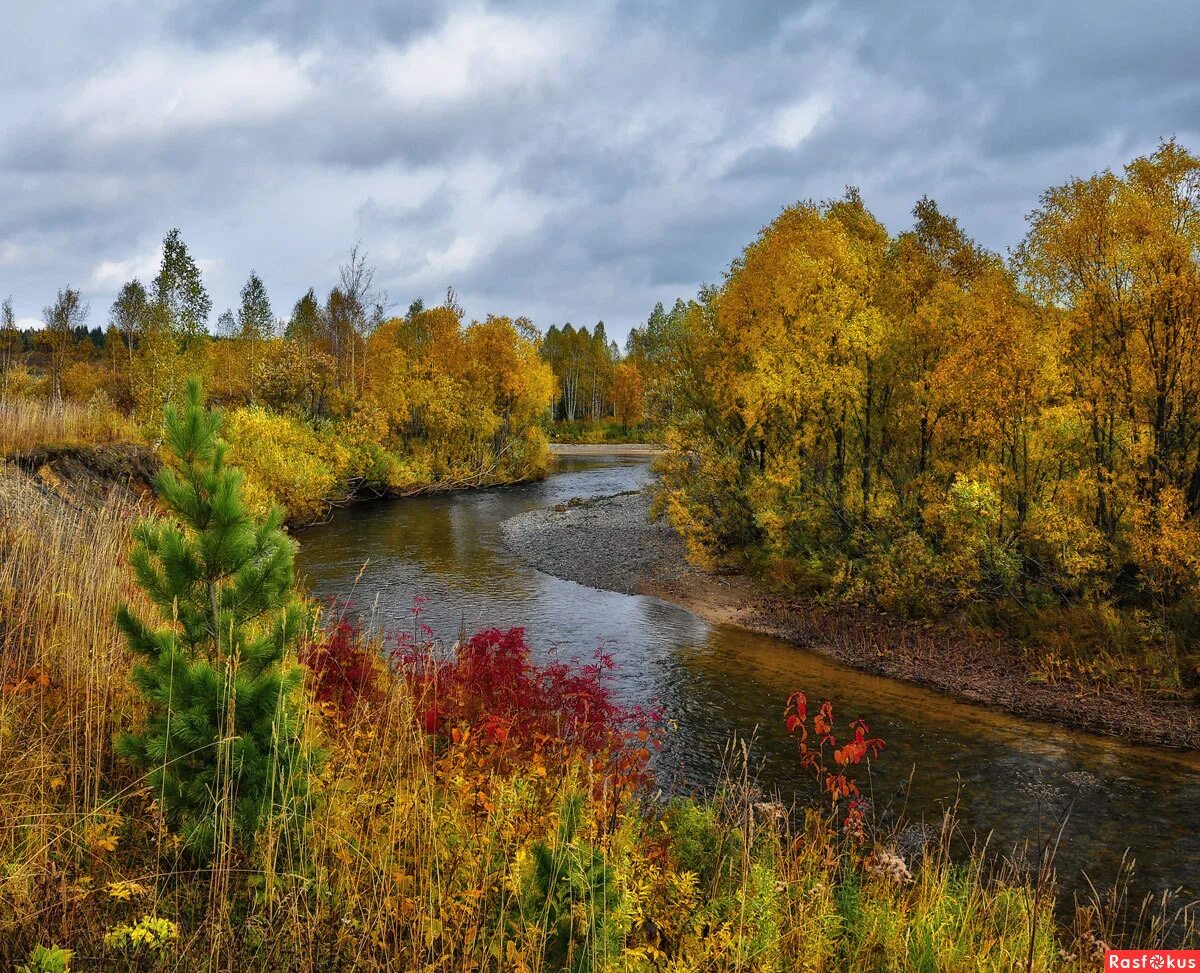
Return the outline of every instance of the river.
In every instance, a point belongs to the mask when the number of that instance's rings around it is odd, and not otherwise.
[[[314,594],[351,601],[358,611],[391,628],[411,628],[414,596],[428,598],[421,618],[448,642],[463,628],[524,626],[538,649],[587,659],[602,645],[617,659],[614,687],[625,702],[657,702],[672,725],[658,769],[665,786],[679,790],[711,790],[730,738],[752,739],[753,762],[764,790],[789,796],[809,784],[798,771],[794,745],[781,728],[784,701],[793,690],[833,702],[840,724],[860,715],[888,745],[872,769],[869,787],[877,806],[903,808],[909,820],[938,823],[944,807],[956,801],[963,835],[990,838],[991,849],[1007,850],[1045,830],[1055,806],[1077,794],[1058,857],[1059,877],[1067,891],[1086,891],[1084,872],[1102,889],[1113,880],[1126,848],[1138,864],[1133,888],[1139,893],[1183,886],[1190,895],[1200,894],[1200,756],[1133,746],[1015,718],[896,681],[865,675],[774,638],[708,623],[682,608],[657,599],[598,590],[539,573],[505,549],[499,524],[530,509],[638,488],[651,478],[647,460],[639,457],[560,457],[556,473],[541,483],[353,506],[301,534],[300,570]]]

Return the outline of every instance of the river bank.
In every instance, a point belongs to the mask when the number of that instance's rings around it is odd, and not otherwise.
[[[656,444],[630,443],[601,444],[552,442],[549,447],[552,454],[558,456],[655,456],[666,452],[666,447]]]
[[[154,493],[154,480],[162,464],[157,452],[150,444],[135,442],[114,442],[105,444],[46,445],[0,458],[0,475],[29,480],[42,495],[71,506],[94,506],[114,496],[124,501],[149,499]],[[289,513],[285,522],[288,529],[297,532],[325,523],[339,509],[354,505],[461,491],[513,486],[543,478],[541,471],[529,476],[495,482],[479,477],[418,483],[399,488],[360,479],[347,484],[338,496],[328,498],[326,507],[315,517],[297,519]],[[640,451],[630,455],[647,455]]]
[[[545,573],[604,590],[656,596],[684,607],[709,621],[775,636],[869,673],[904,680],[974,703],[1000,708],[1014,714],[1139,743],[1191,749],[1200,748],[1200,707],[1122,688],[1069,681],[1033,682],[1022,646],[996,635],[947,626],[916,625],[875,613],[827,609],[772,594],[745,576],[710,574],[688,564],[682,542],[668,523],[649,520],[650,499],[646,492],[630,492],[531,511],[503,523],[502,532],[509,547],[527,563]],[[9,471],[32,481],[43,496],[72,505],[93,505],[115,490],[127,501],[147,497],[159,462],[150,447],[120,443],[98,446],[48,447],[10,458]],[[554,453],[564,456],[653,456],[654,446],[555,445]],[[474,488],[479,484],[443,482],[392,495],[409,496]],[[365,490],[351,502],[381,499],[387,494]]]
[[[96,445],[46,445],[0,460],[0,473],[7,479],[15,478],[26,479],[44,496],[71,506],[95,506],[115,495],[123,501],[143,500],[153,494],[153,481],[162,464],[151,446],[135,443],[116,442]]]
[[[994,633],[972,631],[948,625],[919,625],[865,611],[824,608],[772,594],[743,575],[719,575],[699,570],[687,562],[682,541],[667,523],[650,521],[650,494],[640,491],[574,502],[518,515],[501,525],[506,544],[515,554],[540,571],[596,588],[655,596],[679,605],[712,622],[772,635],[868,673],[911,682],[975,704],[999,708],[1019,716],[1139,743],[1187,749],[1200,749],[1200,707],[1179,700],[1166,700],[1120,687],[1092,685],[1074,681],[1032,682],[1023,647]]]

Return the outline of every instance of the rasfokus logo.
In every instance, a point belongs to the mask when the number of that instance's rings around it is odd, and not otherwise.
[[[1167,971],[1180,970],[1200,970],[1200,950],[1111,950],[1106,953],[1104,970],[1114,970]]]

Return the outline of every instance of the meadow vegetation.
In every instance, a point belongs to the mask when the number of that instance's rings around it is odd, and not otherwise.
[[[135,439],[140,434],[135,424],[103,401],[55,403],[42,398],[0,398],[0,457],[24,453],[48,444],[63,445],[93,445]]]

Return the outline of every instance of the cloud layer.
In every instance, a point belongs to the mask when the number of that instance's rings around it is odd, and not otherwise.
[[[208,3],[27,5],[9,18],[6,79],[0,90],[0,293],[13,293],[20,317],[31,317],[66,283],[83,287],[98,325],[123,279],[151,276],[165,230],[177,225],[204,266],[217,310],[232,304],[251,269],[262,275],[281,316],[310,285],[325,291],[348,247],[360,240],[396,303],[435,301],[452,284],[469,314],[530,314],[539,324],[604,321],[620,336],[652,307],[718,278],[743,245],[788,202],[836,195],[852,183],[893,230],[905,226],[914,200],[931,194],[986,245],[1002,251],[1016,242],[1042,188],[1121,163],[1173,134],[1200,151],[1200,5],[1089,3],[738,3],[725,0],[568,6],[534,2],[415,5],[228,0]]]

